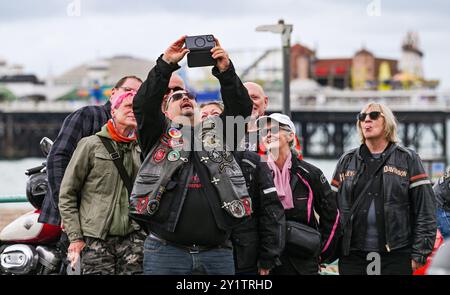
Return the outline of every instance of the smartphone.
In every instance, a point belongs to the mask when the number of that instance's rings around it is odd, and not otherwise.
[[[210,35],[187,36],[185,42],[186,47],[190,50],[189,54],[187,55],[188,67],[194,67],[213,66],[216,64],[216,60],[212,58],[211,49],[216,46],[215,40],[213,35],[209,34]]]

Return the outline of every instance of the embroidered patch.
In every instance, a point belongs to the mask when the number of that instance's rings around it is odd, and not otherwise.
[[[157,163],[159,163],[165,158],[166,154],[166,150],[163,148],[159,148],[154,152],[153,156],[153,160]]]
[[[350,178],[355,176],[356,175],[356,171],[351,170],[347,170],[339,174],[340,182],[346,181],[345,180],[346,178]]]
[[[168,155],[167,157],[168,161],[172,161],[170,162],[177,161],[179,158],[180,160],[180,153],[177,151],[171,151]]]
[[[136,206],[136,210],[138,214],[144,214],[142,213],[146,210],[149,200],[149,198],[147,194],[146,196],[138,200]]]
[[[157,211],[159,207],[159,201],[155,199],[153,199],[149,201],[147,207],[147,211],[149,215],[154,215]]]
[[[175,138],[175,139],[183,137],[182,136],[182,132],[179,130],[175,128],[171,127],[168,132],[168,133],[171,138]]]
[[[210,150],[215,149],[220,147],[220,141],[218,137],[213,133],[209,133],[205,135],[204,135],[202,139],[203,145],[205,149],[206,150]]]
[[[239,200],[234,200],[230,202],[229,203],[225,202],[222,207],[223,208],[234,217],[236,218],[240,218],[244,217],[246,212],[243,203]]]
[[[172,147],[170,145],[170,139],[171,139],[167,134],[163,134],[160,138],[160,142],[164,145],[168,147]]]
[[[250,216],[252,212],[252,209],[251,202],[250,198],[245,198],[241,200],[243,204],[245,211],[245,216]]]
[[[217,163],[221,163],[225,162],[229,163],[233,161],[233,156],[230,152],[226,151],[221,151],[213,150],[208,152],[208,156],[213,162]]]
[[[405,170],[401,170],[395,167],[386,165],[385,167],[384,165],[383,172],[386,173],[390,173],[395,174],[401,177],[406,177],[407,175],[407,171]],[[420,174],[419,176],[421,176]]]
[[[181,138],[173,138],[169,140],[169,144],[173,149],[177,149],[178,150],[182,148],[184,143],[184,140]]]

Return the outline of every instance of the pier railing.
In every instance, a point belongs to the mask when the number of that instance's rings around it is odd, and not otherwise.
[[[0,196],[0,204],[9,203],[24,203],[28,202],[28,200],[26,196],[18,195],[6,195],[4,196]]]

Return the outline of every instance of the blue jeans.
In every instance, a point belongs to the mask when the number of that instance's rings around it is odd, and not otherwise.
[[[437,215],[437,222],[438,228],[445,240],[446,239],[450,237],[450,212],[448,211],[443,210],[443,209],[438,207],[437,210],[436,217]]]
[[[234,266],[233,253],[231,248],[216,248],[209,250],[196,253],[190,253],[186,250],[162,242],[154,239],[149,236],[145,239],[144,248],[144,260],[143,264],[144,274],[149,275],[194,275],[198,274],[219,275],[234,275]]]

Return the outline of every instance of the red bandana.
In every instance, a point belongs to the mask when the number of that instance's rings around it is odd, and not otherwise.
[[[119,134],[116,129],[112,121],[113,120],[109,120],[107,124],[107,128],[108,132],[113,140],[117,142],[131,142],[136,140],[136,136],[134,133],[132,137],[126,137]]]

